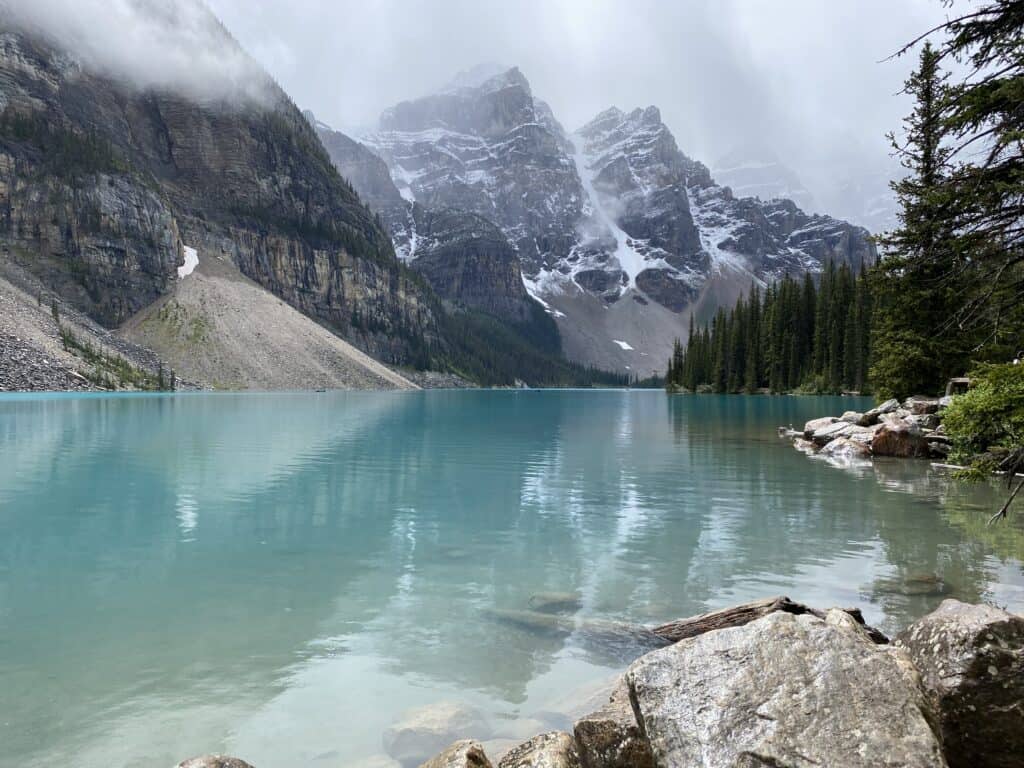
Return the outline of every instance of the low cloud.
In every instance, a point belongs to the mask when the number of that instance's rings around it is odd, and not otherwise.
[[[262,69],[235,41],[201,0],[0,0],[0,22],[42,37],[64,50],[88,70],[129,84],[143,90],[172,91],[202,102],[266,102],[273,92],[272,82]]]

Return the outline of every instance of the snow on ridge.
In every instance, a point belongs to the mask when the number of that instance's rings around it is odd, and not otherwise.
[[[184,264],[177,268],[178,279],[183,279],[192,273],[197,266],[199,261],[197,251],[195,248],[183,245],[184,257]]]

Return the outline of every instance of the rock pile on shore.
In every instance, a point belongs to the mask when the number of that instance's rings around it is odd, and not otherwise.
[[[640,657],[619,677],[606,704],[564,729],[544,732],[506,750],[496,768],[721,768],[835,766],[854,768],[885,765],[918,768],[1007,768],[1020,765],[1024,749],[1024,618],[986,605],[969,605],[951,599],[898,635],[893,642],[865,625],[856,609],[816,611],[784,598],[773,598],[670,623],[651,630],[674,642]],[[471,718],[435,756],[412,762],[411,754],[387,764],[411,768],[495,768]],[[214,756],[186,761],[177,768],[252,768],[233,758]]]
[[[865,412],[848,411],[837,417],[830,416],[808,421],[801,432],[780,427],[780,434],[794,438],[794,445],[799,450],[836,459],[865,459],[875,456],[888,456],[905,458],[946,458],[950,451],[950,439],[946,436],[942,423],[942,413],[951,401],[951,397],[935,398],[912,396],[901,403],[895,399],[891,399]]]

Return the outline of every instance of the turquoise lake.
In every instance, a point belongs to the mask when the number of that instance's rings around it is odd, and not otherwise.
[[[383,765],[382,733],[404,710],[441,701],[465,703],[489,719],[494,739],[526,738],[537,724],[561,728],[573,704],[625,666],[637,649],[605,630],[622,622],[649,624],[780,593],[817,606],[859,605],[869,621],[892,633],[948,596],[1024,609],[1024,514],[986,528],[1003,492],[998,486],[961,484],[922,460],[839,466],[796,452],[775,428],[867,404],[850,398],[675,396],[653,391],[438,391],[406,393],[193,394],[161,396],[0,395],[0,766],[166,766],[196,754],[221,750],[265,767]],[[544,592],[577,592],[580,603],[548,624],[530,624],[531,597]]]

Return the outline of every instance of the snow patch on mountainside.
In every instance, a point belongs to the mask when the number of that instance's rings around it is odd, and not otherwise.
[[[196,249],[188,246],[183,246],[184,256],[184,264],[177,268],[178,279],[183,279],[192,273],[198,265],[199,260]]]

